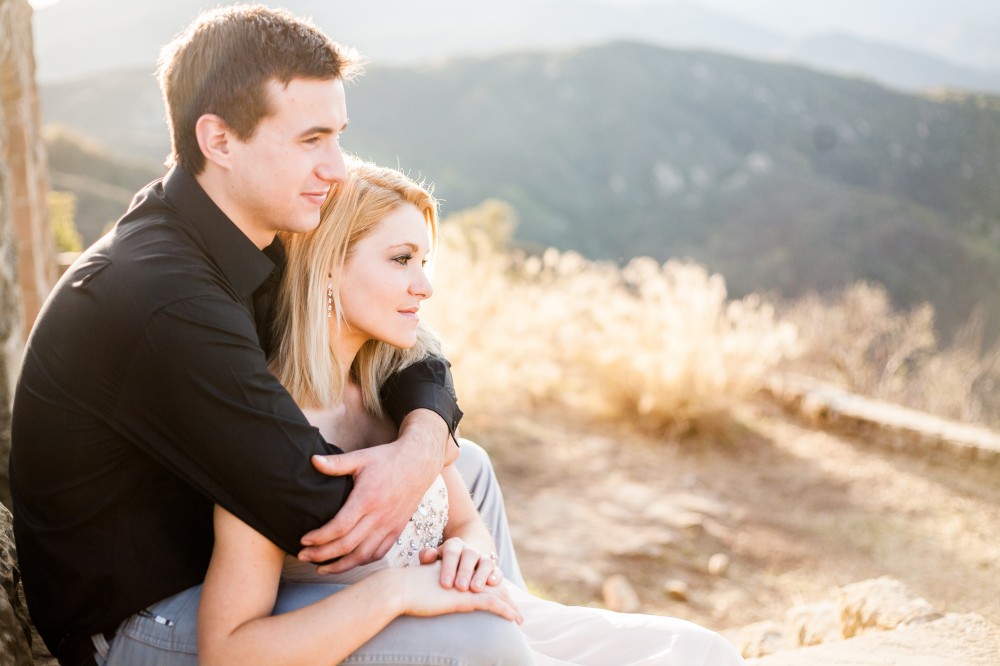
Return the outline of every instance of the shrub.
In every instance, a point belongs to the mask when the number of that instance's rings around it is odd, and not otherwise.
[[[514,409],[520,406],[558,405],[631,422],[656,433],[678,434],[718,417],[734,403],[758,391],[767,373],[794,344],[793,328],[776,321],[772,307],[755,296],[728,302],[723,279],[690,262],[635,259],[623,268],[608,262],[592,262],[575,253],[547,249],[540,257],[507,251],[503,244],[514,224],[504,218],[502,205],[491,202],[443,223],[440,259],[435,268],[435,297],[428,303],[428,318],[445,337],[461,401],[466,410]]]
[[[825,298],[811,295],[783,307],[783,317],[795,324],[800,333],[800,353],[781,364],[784,369],[840,384],[850,391],[954,419],[1000,427],[1000,342],[985,349],[983,318],[976,312],[945,348],[939,348],[935,333],[933,308],[925,303],[905,312],[894,309],[885,287],[859,282]]]

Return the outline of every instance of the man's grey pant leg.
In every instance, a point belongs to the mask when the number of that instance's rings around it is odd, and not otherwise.
[[[488,612],[473,612],[425,618],[399,617],[341,663],[348,664],[408,666],[516,666],[533,663],[525,637],[516,624]],[[96,661],[101,666],[198,666],[196,624],[202,586],[196,586],[155,604],[124,622],[110,646],[100,645]],[[317,583],[281,583],[274,614],[292,611],[320,600],[345,588],[347,586]]]
[[[481,447],[470,440],[462,438],[460,442],[460,455],[455,465],[470,491],[473,501],[496,543],[499,565],[507,580],[526,590],[526,586],[519,567],[506,514],[502,492],[487,452]]]

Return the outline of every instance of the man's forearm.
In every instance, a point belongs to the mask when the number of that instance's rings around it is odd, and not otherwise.
[[[449,427],[439,414],[429,409],[416,409],[405,416],[400,426],[399,441],[409,446],[414,446],[426,453],[427,459],[439,472],[446,465],[457,459],[459,453],[457,443],[451,435]]]

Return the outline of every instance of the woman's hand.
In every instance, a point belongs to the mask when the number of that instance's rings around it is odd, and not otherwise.
[[[446,589],[454,588],[460,591],[480,592],[488,586],[499,586],[503,579],[503,573],[497,566],[497,557],[495,553],[484,554],[458,537],[452,537],[436,548],[425,548],[419,553],[420,564],[429,564],[441,560],[440,586]]]
[[[434,563],[424,566],[387,570],[390,574],[400,576],[394,587],[401,595],[402,614],[425,617],[457,612],[486,611],[520,624],[523,620],[505,586],[486,586],[480,591],[463,591],[456,588],[445,588],[440,584],[442,564]],[[424,549],[431,552],[436,549]]]

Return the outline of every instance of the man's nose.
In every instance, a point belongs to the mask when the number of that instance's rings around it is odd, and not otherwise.
[[[318,165],[316,173],[322,179],[327,182],[334,183],[342,183],[346,178],[346,166],[342,150],[338,143],[335,142],[324,160]]]

